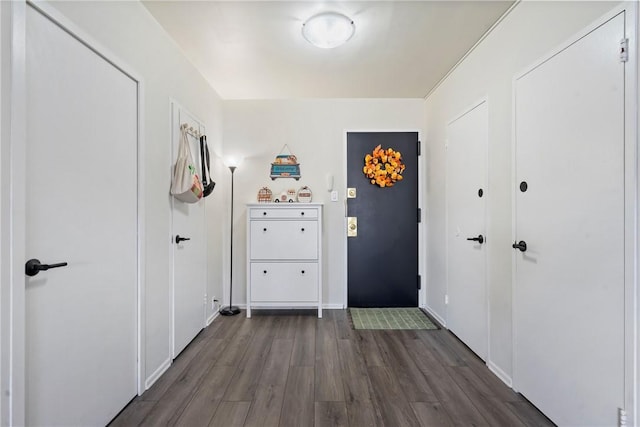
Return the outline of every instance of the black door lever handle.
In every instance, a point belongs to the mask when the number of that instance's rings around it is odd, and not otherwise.
[[[479,242],[481,244],[483,244],[485,240],[485,239],[482,234],[477,237],[469,238],[467,238],[468,241],[472,241]]]
[[[527,249],[527,245],[525,241],[522,241],[518,242],[514,242],[514,243],[511,248],[518,249],[522,252],[525,252]]]
[[[175,243],[178,244],[183,241],[187,241],[191,238],[181,237],[178,235],[176,235],[175,239]]]
[[[31,259],[26,262],[25,267],[25,274],[28,276],[33,276],[37,275],[41,271],[46,271],[53,268],[57,268],[67,266],[69,263],[65,262],[53,264],[43,264],[37,259]]]

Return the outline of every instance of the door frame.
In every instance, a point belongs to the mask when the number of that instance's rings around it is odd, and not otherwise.
[[[605,23],[621,13],[625,12],[625,35],[629,40],[629,56],[625,68],[624,83],[625,87],[624,172],[624,236],[625,240],[624,283],[624,399],[628,425],[636,425],[640,420],[638,412],[640,405],[639,383],[640,379],[640,329],[638,325],[640,305],[640,297],[638,286],[638,268],[640,264],[640,253],[637,248],[640,235],[638,209],[640,185],[640,170],[638,162],[638,124],[640,120],[638,106],[638,53],[638,5],[633,2],[625,2],[615,7],[519,72],[512,78],[512,117],[511,142],[512,225],[512,241],[517,240],[516,219],[517,174],[516,165],[516,87],[518,80],[592,32]],[[513,251],[511,260],[512,276],[512,354],[512,381],[514,391],[518,391],[518,379],[516,374],[517,354],[517,326],[514,320],[518,307],[514,292],[517,286],[516,264],[517,254]]]
[[[26,19],[27,7],[33,7],[84,45],[133,80],[137,86],[137,308],[137,322],[135,326],[137,338],[137,394],[144,392],[145,352],[145,256],[146,252],[145,235],[145,183],[144,80],[128,64],[98,42],[47,2],[18,1],[2,2],[2,55],[1,60],[3,67],[2,92],[9,95],[3,96],[1,108],[2,132],[0,150],[2,154],[0,198],[0,241],[0,292],[2,302],[0,308],[0,350],[1,359],[0,382],[2,389],[0,404],[0,425],[25,425],[25,277],[24,277],[26,210],[25,181],[27,164],[25,147],[27,119],[26,104]]]
[[[490,168],[489,143],[489,99],[487,95],[486,95],[472,103],[460,113],[447,122],[447,134],[445,142],[445,157],[446,161],[445,170],[445,177],[447,177],[449,161],[450,157],[448,148],[449,142],[449,137],[448,132],[449,126],[472,111],[484,104],[487,106],[487,129],[486,166],[483,187],[485,192],[484,211],[485,235],[488,235],[489,216],[488,203],[487,201],[490,194],[489,189],[489,172]],[[486,312],[487,350],[485,364],[489,366],[493,365],[491,362],[490,316],[489,267],[489,251],[494,239],[488,238],[485,244],[484,262],[485,266],[485,272],[484,276],[485,286],[485,301],[484,301]],[[446,293],[447,299],[449,292],[449,239],[447,235],[445,243],[445,273]],[[445,179],[445,231],[449,229],[449,180]],[[447,300],[445,303],[445,316],[443,327],[447,327],[449,308],[449,304]]]
[[[423,205],[423,199],[422,184],[424,177],[424,146],[422,143],[422,131],[419,129],[410,129],[401,128],[397,129],[343,129],[343,157],[344,161],[342,185],[343,197],[343,206],[344,210],[342,234],[344,255],[343,270],[343,303],[342,308],[348,308],[348,238],[346,234],[347,226],[347,200],[346,196],[347,180],[347,139],[348,133],[364,132],[373,133],[393,132],[400,133],[414,132],[418,134],[418,141],[421,146],[418,158],[418,176],[417,180],[418,200],[418,207],[421,211],[421,220],[418,224],[418,274],[422,277],[421,287],[418,292],[418,307],[426,309],[426,288],[425,284],[426,272],[426,263],[425,236],[426,230],[425,223],[426,211]]]

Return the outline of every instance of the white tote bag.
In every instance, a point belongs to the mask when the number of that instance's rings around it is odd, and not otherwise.
[[[203,188],[192,157],[189,143],[187,137],[186,129],[181,129],[181,133],[178,151],[178,156],[174,168],[171,189],[171,194],[177,199],[187,203],[196,203],[203,197]]]

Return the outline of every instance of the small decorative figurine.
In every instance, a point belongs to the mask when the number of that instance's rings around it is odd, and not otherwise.
[[[277,203],[282,202],[294,203],[296,199],[296,190],[294,189],[290,189],[285,191],[284,191],[273,201]]]

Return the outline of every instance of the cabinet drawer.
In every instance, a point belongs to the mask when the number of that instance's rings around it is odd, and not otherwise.
[[[254,208],[250,209],[250,218],[260,218],[264,219],[283,218],[298,218],[302,219],[311,218],[318,218],[318,210],[313,208],[295,208]]]
[[[318,300],[318,263],[251,263],[251,301],[256,302],[313,302]]]
[[[297,221],[251,221],[251,229],[250,256],[252,260],[309,260],[318,258],[318,225],[316,221]]]

